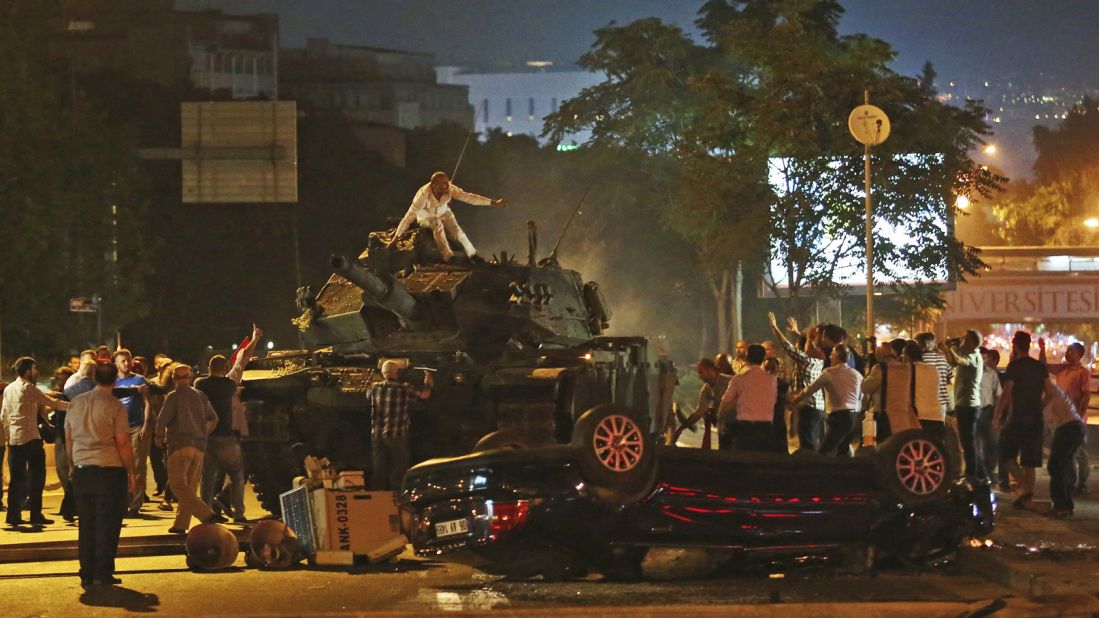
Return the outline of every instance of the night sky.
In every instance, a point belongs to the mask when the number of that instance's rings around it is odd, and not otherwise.
[[[592,30],[613,21],[624,24],[641,17],[657,16],[692,31],[699,0],[176,0],[179,9],[218,8],[230,13],[279,12],[283,46],[299,46],[310,36],[327,37],[334,42],[433,52],[439,64],[456,64],[482,70],[504,70],[522,66],[527,60],[552,60],[558,65],[571,65],[593,42]],[[862,32],[888,40],[899,53],[894,69],[913,76],[927,59],[933,61],[941,78],[967,80],[1034,78],[1040,73],[1051,74],[1070,84],[1079,79],[1093,84],[1099,67],[1099,46],[1094,45],[1099,19],[1099,0],[1055,0],[1047,3],[1030,0],[848,0],[841,28],[845,32]]]

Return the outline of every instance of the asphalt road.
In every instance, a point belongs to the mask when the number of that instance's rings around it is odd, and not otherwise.
[[[1014,595],[1011,590],[972,576],[885,571],[871,577],[851,577],[826,569],[787,573],[779,580],[762,573],[718,573],[704,578],[636,583],[602,583],[597,575],[577,582],[506,581],[463,566],[418,559],[407,555],[384,565],[325,570],[305,567],[284,571],[265,571],[244,568],[243,559],[231,571],[194,574],[185,568],[182,556],[119,559],[117,573],[124,583],[113,588],[84,593],[79,586],[74,562],[10,564],[0,567],[3,615],[10,616],[108,616],[152,612],[170,615],[214,616],[221,615],[296,615],[390,611],[420,614],[429,611],[588,608],[587,615],[604,613],[601,608],[633,607],[631,613],[644,614],[661,606],[680,605],[685,612],[691,608],[728,609],[730,605],[756,604],[759,609],[794,608],[806,603],[844,606],[849,614],[868,602],[901,602],[910,609],[925,608],[924,615],[936,615],[941,601],[967,603]]]
[[[0,616],[113,616],[153,613],[176,616],[325,615],[373,614],[408,615],[462,611],[476,613],[569,616],[767,615],[772,616],[874,616],[1047,615],[1080,615],[1081,600],[1095,610],[1095,561],[1073,553],[1074,563],[1055,552],[1023,552],[1020,544],[1041,541],[1073,548],[1094,547],[1099,535],[1099,502],[1088,498],[1079,504],[1077,519],[1053,523],[1031,512],[1003,511],[1002,546],[988,551],[989,557],[1013,556],[1018,566],[1049,567],[1046,572],[1018,570],[1021,575],[1043,584],[1026,593],[1037,596],[1082,592],[1076,599],[1024,599],[1016,582],[993,575],[998,563],[963,571],[951,569],[922,573],[900,568],[882,568],[867,576],[852,576],[825,564],[779,570],[756,564],[708,570],[691,568],[691,556],[669,554],[650,558],[650,574],[673,579],[628,583],[605,582],[596,574],[574,582],[510,581],[460,565],[416,558],[407,552],[397,560],[383,565],[325,569],[302,566],[291,570],[269,571],[246,568],[241,558],[230,571],[194,574],[185,567],[182,555],[119,559],[116,574],[124,580],[120,586],[88,592],[80,590],[74,560],[0,564]],[[0,544],[75,539],[76,528],[59,522],[53,526],[20,532],[0,528]],[[149,506],[143,519],[126,520],[126,537],[164,533],[171,515]],[[53,515],[61,495],[53,490],[46,495],[46,513]],[[1079,575],[1086,585],[1066,586],[1061,575],[1066,570]],[[249,493],[249,513],[256,516],[261,511]]]

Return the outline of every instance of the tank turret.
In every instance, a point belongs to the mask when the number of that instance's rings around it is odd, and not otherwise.
[[[401,322],[402,327],[414,330],[424,330],[426,326],[421,319],[422,312],[416,300],[390,275],[376,274],[354,261],[346,257],[333,255],[329,260],[334,272],[363,290],[365,298],[379,306],[392,312]]]
[[[568,441],[574,420],[593,406],[609,402],[626,406],[658,427],[669,411],[675,368],[651,354],[643,337],[603,337],[612,315],[598,285],[559,265],[555,252],[538,261],[536,230],[530,225],[528,256],[521,262],[504,252],[489,261],[441,262],[429,230],[419,230],[389,248],[392,230],[371,233],[367,249],[357,258],[335,255],[329,260],[333,273],[317,294],[300,288],[297,301],[303,315],[296,319],[306,349],[276,353],[253,362],[243,379],[251,436],[244,444],[258,494],[267,509],[278,510],[277,497],[299,472],[301,451],[329,458],[338,469],[369,470],[371,437],[368,393],[372,384],[382,379],[378,370],[384,360],[396,360],[408,369],[401,380],[418,381],[422,374],[411,369],[427,367],[436,372],[432,398],[414,405],[411,434],[412,462],[500,446],[531,445]],[[290,451],[291,444],[301,444],[296,455]]]

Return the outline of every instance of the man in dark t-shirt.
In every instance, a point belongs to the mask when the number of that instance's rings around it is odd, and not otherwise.
[[[231,368],[228,359],[221,355],[212,356],[208,364],[210,375],[196,381],[195,388],[206,395],[218,416],[218,424],[210,435],[206,450],[200,494],[202,500],[217,513],[218,509],[214,507],[214,500],[221,491],[225,476],[230,476],[230,514],[235,522],[242,523],[247,521],[244,511],[245,471],[239,436],[233,429],[233,398],[242,379],[244,370],[263,332],[259,327],[254,326],[252,335],[238,351]]]
[[[1026,508],[1032,499],[1035,479],[1035,469],[1042,466],[1042,444],[1043,430],[1042,399],[1046,380],[1049,374],[1045,364],[1029,356],[1031,336],[1024,331],[1017,331],[1013,338],[1012,359],[1004,374],[1003,392],[994,414],[995,425],[1002,428],[1000,440],[1000,459],[1002,468],[1017,480],[1016,498],[1013,504],[1016,508]]]

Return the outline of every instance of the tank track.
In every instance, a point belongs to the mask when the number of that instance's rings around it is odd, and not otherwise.
[[[280,494],[292,488],[293,478],[302,474],[294,456],[289,442],[265,441],[243,441],[242,445],[249,477],[262,507],[276,517],[281,516]]]

